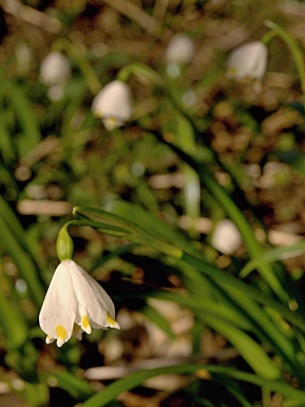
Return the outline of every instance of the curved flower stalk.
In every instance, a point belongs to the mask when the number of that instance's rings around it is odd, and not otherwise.
[[[63,96],[64,88],[71,75],[71,69],[69,61],[67,57],[63,54],[59,52],[55,51],[51,52],[45,57],[40,66],[40,81],[48,86],[49,85],[48,94],[49,99],[54,101],[59,99]]]
[[[92,110],[94,115],[102,119],[105,128],[109,131],[121,126],[131,118],[131,92],[129,87],[123,82],[119,80],[114,80],[105,86],[97,95],[94,99],[92,105]]]
[[[257,41],[242,45],[233,50],[229,56],[227,66],[226,77],[233,79],[241,79],[248,78],[261,80],[265,73],[267,63],[267,59],[268,51],[266,46],[260,41]]]
[[[106,292],[83,268],[76,264],[73,260],[68,259],[62,261],[57,268],[45,297],[39,317],[40,328],[47,334],[46,343],[48,344],[56,340],[58,348],[69,340],[72,335],[81,341],[83,332],[90,334],[93,328],[97,329],[120,328],[119,324],[115,320],[115,310],[113,302]]]

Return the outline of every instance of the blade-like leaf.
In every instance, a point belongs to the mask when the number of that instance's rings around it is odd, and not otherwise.
[[[146,380],[150,378],[164,374],[189,374],[194,373],[197,371],[207,371],[212,374],[220,375],[226,377],[234,378],[239,381],[243,381],[267,388],[280,394],[289,399],[305,403],[305,392],[294,388],[283,381],[267,380],[255,375],[247,373],[234,369],[225,367],[205,365],[180,365],[176,366],[171,366],[135,372],[124,378],[116,381],[108,386],[103,390],[93,396],[84,403],[83,402],[82,407],[100,407],[104,406],[125,391],[129,390],[141,384]]]

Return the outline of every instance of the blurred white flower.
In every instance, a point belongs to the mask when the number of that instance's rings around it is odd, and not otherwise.
[[[61,53],[53,51],[55,52],[51,52],[45,57],[40,66],[40,74],[39,78],[41,82],[49,86],[48,95],[49,98],[54,101],[59,99],[63,96],[64,88],[69,79],[71,75],[71,69],[69,61],[67,57]]]
[[[239,231],[235,225],[230,219],[224,219],[218,222],[213,232],[211,244],[214,248],[222,253],[227,255],[231,254],[238,248],[241,243],[241,236]]]
[[[172,64],[187,64],[191,62],[193,58],[195,50],[193,41],[184,34],[180,33],[173,36],[168,45],[165,55],[167,63]]]
[[[105,86],[94,99],[91,108],[94,115],[102,119],[105,128],[109,131],[121,126],[131,118],[131,92],[129,87],[123,82],[119,80],[114,80]]]
[[[69,61],[66,56],[59,52],[51,52],[45,57],[40,66],[40,78],[41,82],[47,85],[54,85],[60,83],[64,83],[70,78],[71,74],[71,69]]]
[[[229,56],[227,64],[227,68],[226,75],[228,78],[237,79],[250,78],[257,79],[261,80],[265,72],[267,63],[267,58],[268,52],[267,48],[263,43],[259,41],[254,42],[242,45],[233,50]]]
[[[64,260],[58,265],[45,297],[39,317],[40,328],[47,334],[46,343],[50,343],[57,339],[57,346],[60,347],[69,340],[72,335],[81,340],[83,331],[90,334],[92,330],[91,327],[97,329],[107,329],[108,327],[120,329],[119,325],[115,320],[115,310],[114,305],[111,299],[105,291],[87,272],[72,260]]]

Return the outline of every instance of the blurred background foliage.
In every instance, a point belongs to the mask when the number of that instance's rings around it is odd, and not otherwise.
[[[289,0],[155,0],[0,0],[0,255],[0,406],[7,406],[137,406],[144,405],[155,406],[305,406],[304,278],[305,190],[304,95],[294,57],[279,34],[268,42],[268,66],[262,83],[230,81],[225,75],[227,55],[240,44],[259,40],[270,31],[264,20],[271,20],[286,31],[303,55],[305,47],[304,24],[304,2]],[[160,240],[160,250],[104,234],[89,228],[72,228],[76,260],[100,282],[115,302],[120,331],[95,331],[80,342],[72,339],[60,349],[46,344],[44,334],[38,326],[38,313],[57,263],[55,244],[60,227],[69,219],[74,205],[100,208],[139,224]],[[108,132],[91,111],[92,100],[101,88],[118,77],[126,80],[133,94],[133,117],[124,127]],[[72,71],[59,97],[52,97],[40,74],[41,62],[52,51],[59,51],[67,57]],[[193,41],[195,50],[191,63],[178,67],[169,67],[164,54],[170,41],[176,33],[184,33]],[[222,246],[213,237],[220,222],[230,217],[233,222]],[[183,250],[182,260],[169,256],[162,249],[164,241]],[[237,237],[236,243],[230,250],[226,247]]]

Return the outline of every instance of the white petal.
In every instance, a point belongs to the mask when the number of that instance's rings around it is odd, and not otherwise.
[[[255,41],[238,47],[230,54],[227,65],[227,71],[226,73],[227,77],[232,78],[238,79],[247,78],[261,79],[265,73],[267,61],[267,56],[268,52],[267,48],[263,43],[259,41]]]
[[[125,122],[129,120],[131,116],[131,93],[129,87],[123,82],[118,80],[114,80],[104,87],[98,94],[94,99],[92,105],[92,110],[95,115],[103,119],[110,119],[111,125],[107,122],[109,124],[108,129],[110,130],[116,127],[120,127]]]
[[[70,261],[70,273],[77,299],[79,309],[78,313],[81,317],[76,321],[84,331],[89,333],[87,323],[94,328],[102,328],[113,327],[119,329],[119,325],[115,321],[115,310],[114,305],[111,299],[104,289],[82,268],[74,262]]]
[[[71,338],[74,322],[77,317],[77,304],[73,286],[70,274],[67,268],[67,261],[63,261],[58,266],[54,274],[42,306],[39,317],[39,322],[42,330],[48,335],[47,339],[47,343],[51,343],[52,339],[57,339],[57,345],[60,346]]]
[[[82,341],[82,335],[84,331],[82,329],[79,325],[75,324],[74,325],[72,335],[73,336],[80,341],[81,339]]]

